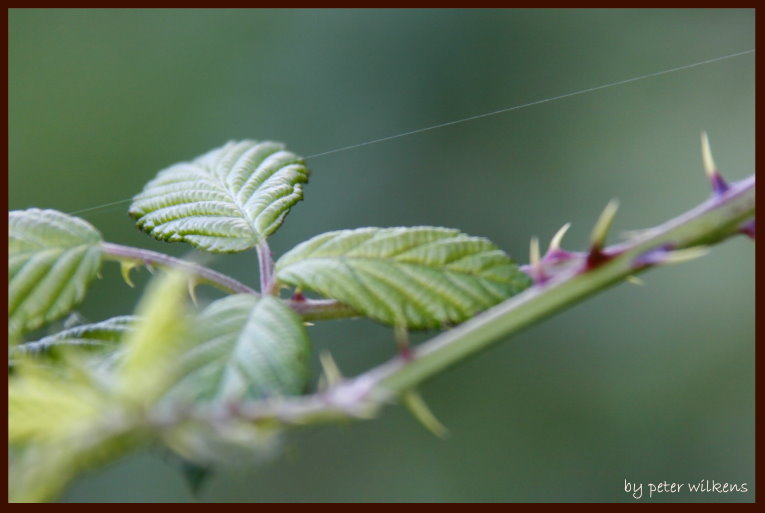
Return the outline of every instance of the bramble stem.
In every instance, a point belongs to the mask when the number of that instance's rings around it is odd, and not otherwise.
[[[101,245],[104,258],[114,261],[179,269],[189,273],[201,283],[207,284],[231,294],[240,293],[260,295],[256,290],[226,275],[206,267],[161,253],[149,250],[104,242]],[[287,304],[306,321],[337,319],[342,318],[357,317],[358,313],[346,305],[334,300],[324,300],[306,299],[301,301],[287,300]],[[265,287],[261,278],[261,287],[265,290],[270,290],[274,285],[272,271],[268,271],[271,281]],[[271,262],[271,270],[274,262]]]
[[[725,192],[716,194],[695,208],[661,225],[645,231],[630,240],[600,250],[607,258],[594,267],[583,265],[573,266],[542,284],[538,284],[417,347],[409,361],[395,358],[355,378],[342,381],[322,392],[308,396],[245,402],[238,406],[236,416],[254,421],[275,420],[288,424],[301,424],[331,421],[346,418],[367,418],[385,403],[474,354],[540,320],[649,268],[662,264],[661,260],[652,261],[643,257],[658,251],[669,253],[679,250],[714,244],[742,231],[742,227],[755,216],[755,178],[752,176],[730,186]],[[200,421],[221,413],[201,408],[192,415]],[[680,260],[665,258],[665,264]]]
[[[228,276],[203,266],[154,251],[104,242],[101,245],[104,257],[108,259],[123,262],[130,262],[140,265],[153,265],[178,269],[185,271],[196,277],[199,281],[210,285],[228,293],[237,293],[258,294],[255,290],[240,282]]]
[[[272,254],[266,240],[264,239],[256,246],[257,256],[258,254],[259,267],[261,294],[265,295],[269,295],[272,293],[274,284],[273,277],[273,270],[274,264]]]
[[[359,317],[360,315],[349,306],[335,300],[323,299],[308,299],[301,301],[297,301],[292,299],[287,301],[287,305],[295,311],[304,321],[325,320]]]
[[[647,252],[668,245],[674,250],[716,243],[737,233],[742,224],[755,214],[755,180],[753,176],[735,185],[724,195],[714,197],[690,211],[653,229],[634,239],[608,248],[602,252],[617,256],[597,267],[582,273],[576,267],[540,286],[535,286],[418,347],[411,362],[407,365],[395,359],[373,371],[370,375],[380,388],[397,395],[484,348],[499,339],[515,333],[532,324],[617,283],[658,264],[646,266],[636,264],[637,258]]]

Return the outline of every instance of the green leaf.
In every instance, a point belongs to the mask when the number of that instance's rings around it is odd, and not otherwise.
[[[101,261],[101,235],[93,226],[81,219],[53,210],[30,209],[9,212],[9,339],[14,343],[24,333],[35,329],[66,314],[84,298],[88,286],[99,270]]]
[[[291,206],[302,199],[302,183],[307,182],[309,173],[302,160],[278,143],[247,141],[232,142],[188,162],[176,164],[160,172],[134,200],[128,212],[137,219],[137,225],[157,239],[175,242],[184,241],[204,250],[217,253],[242,251],[256,246],[281,225]]]
[[[39,340],[18,345],[11,349],[11,355],[48,356],[57,354],[59,349],[66,348],[101,349],[114,347],[124,336],[138,320],[136,316],[119,316],[100,322],[73,327],[43,338]]]
[[[69,359],[65,365],[43,366],[22,357],[14,374],[8,378],[9,499],[14,502],[37,502],[51,500],[81,471],[115,458],[145,438],[146,434],[136,422],[141,420],[125,410],[109,393],[97,376],[75,359]]]
[[[100,424],[68,439],[52,443],[39,443],[10,451],[8,474],[9,502],[33,503],[54,501],[63,492],[68,484],[80,473],[114,460],[145,441],[141,433],[136,431],[110,432]]]
[[[486,239],[466,235],[451,229],[431,227],[407,228],[365,228],[325,233],[296,246],[276,262],[276,278],[281,283],[315,291],[324,296],[335,299],[380,322],[411,328],[438,328],[444,324],[461,322],[530,286],[531,281],[507,255]]]
[[[73,432],[82,430],[98,421],[103,414],[104,407],[110,403],[105,394],[96,388],[84,372],[66,372],[56,367],[43,367],[24,362],[17,366],[16,372],[9,380],[8,390],[9,434],[9,443],[46,442],[55,442],[69,437]]]
[[[199,343],[188,351],[184,357],[186,372],[174,390],[183,397],[198,401],[234,401],[246,398],[259,398],[275,395],[293,395],[303,393],[308,377],[309,342],[301,319],[278,298],[240,294],[224,298],[209,305],[202,313],[198,321]]]
[[[128,333],[122,346],[116,371],[117,377],[116,394],[134,404],[150,405],[172,385],[180,369],[179,360],[188,343],[191,320],[188,315],[187,294],[188,276],[182,272],[175,270],[152,279],[136,310],[137,315],[140,319]]]

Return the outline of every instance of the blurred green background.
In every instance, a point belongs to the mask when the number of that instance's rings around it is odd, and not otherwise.
[[[304,203],[297,205],[271,243],[277,256],[310,236],[329,230],[363,226],[444,225],[489,238],[525,264],[530,236],[547,241],[565,221],[574,223],[563,245],[582,250],[596,216],[613,196],[622,201],[612,240],[623,230],[645,228],[685,211],[709,195],[699,152],[699,131],[708,130],[717,163],[730,181],[744,178],[754,170],[754,58],[752,54],[336,153],[311,157],[335,149],[754,48],[755,10],[84,10],[9,10],[9,208],[46,207],[72,212],[132,197],[158,170],[238,138],[276,139],[305,157],[313,172]],[[623,482],[696,481],[703,479],[748,484],[749,494],[666,494],[651,501],[751,501],[754,497],[754,244],[743,236],[717,247],[707,258],[645,274],[646,287],[619,285],[457,366],[423,386],[421,392],[452,435],[446,442],[430,435],[400,407],[389,407],[377,421],[302,431],[289,439],[287,456],[249,469],[216,473],[198,499],[193,498],[173,464],[156,449],[137,454],[78,479],[64,501],[631,501]],[[336,321],[311,328],[315,349],[329,349],[346,375],[354,375],[392,356],[392,331],[367,321]],[[122,284],[116,264],[108,264],[79,311],[90,322],[131,311],[141,291]],[[187,256],[188,246],[155,242],[132,227],[126,202],[80,213],[113,241]],[[250,252],[215,259],[211,265],[249,283],[257,283],[257,258]],[[149,273],[136,273],[142,285]]]

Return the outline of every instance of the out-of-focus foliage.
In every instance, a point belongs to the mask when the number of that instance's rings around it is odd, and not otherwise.
[[[754,48],[754,9],[694,10],[30,10],[9,10],[9,208],[48,207],[67,212],[121,202],[80,213],[112,242],[155,247],[124,214],[131,199],[159,169],[230,139],[269,137],[287,142],[312,167],[312,199],[290,215],[290,229],[275,233],[270,244],[277,256],[319,232],[363,226],[444,225],[489,238],[512,255],[524,255],[530,235],[549,236],[567,220],[574,224],[566,240],[572,249],[584,249],[592,220],[611,196],[622,200],[614,231],[652,225],[681,211],[709,192],[700,178],[698,131],[709,131],[722,172],[733,181],[754,169],[754,65],[749,55],[353,149],[323,154],[334,149]],[[520,500],[633,501],[623,490],[623,478],[636,481],[720,479],[751,484],[754,474],[754,272],[751,243],[743,239],[723,246],[701,261],[646,277],[646,288],[622,286],[547,322],[432,381],[421,392],[453,435],[445,444],[393,409],[377,422],[317,431],[295,441],[292,455],[264,469],[217,474],[203,493],[204,500]],[[137,456],[81,479],[64,498],[69,501],[192,500],[182,480],[154,453]],[[330,351],[344,374],[351,376],[391,356],[390,330],[360,320],[309,327],[315,349]],[[105,272],[78,309],[90,321],[132,311],[142,287],[127,290],[117,273]],[[250,284],[257,265],[248,253],[211,263]],[[753,486],[748,494],[664,496],[650,500],[753,500]],[[138,286],[147,280],[146,272],[133,274]],[[168,252],[185,252],[183,245],[167,245]]]

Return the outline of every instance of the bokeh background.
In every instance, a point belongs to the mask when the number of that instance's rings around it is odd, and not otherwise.
[[[271,243],[277,256],[304,239],[328,230],[363,226],[444,225],[489,238],[525,264],[532,235],[547,241],[564,222],[574,222],[564,244],[571,249],[584,249],[591,226],[609,198],[622,201],[613,232],[649,227],[690,208],[710,194],[701,166],[699,132],[708,130],[717,163],[730,181],[744,178],[754,170],[754,58],[752,54],[374,144],[313,157],[327,151],[754,48],[755,10],[83,10],[9,10],[9,208],[45,207],[80,212],[112,241],[188,256],[189,247],[157,242],[138,232],[126,214],[128,203],[92,208],[131,197],[162,168],[239,138],[276,139],[307,158],[312,174],[304,202],[296,206]],[[623,482],[697,482],[703,479],[748,484],[749,494],[667,494],[650,500],[751,501],[754,497],[754,244],[741,236],[720,246],[704,259],[644,274],[645,286],[620,285],[493,347],[425,384],[420,391],[452,435],[446,442],[431,436],[400,407],[389,407],[376,421],[306,430],[290,438],[285,457],[249,468],[218,472],[195,499],[171,461],[153,448],[79,478],[63,501],[629,501]],[[394,353],[390,329],[359,320],[324,323],[311,329],[316,350],[328,349],[348,376],[387,360]],[[109,264],[78,312],[90,322],[131,311],[141,291],[123,285],[116,265]],[[249,283],[257,283],[256,256],[250,252],[213,259],[211,265]],[[135,273],[141,285],[149,273]]]

